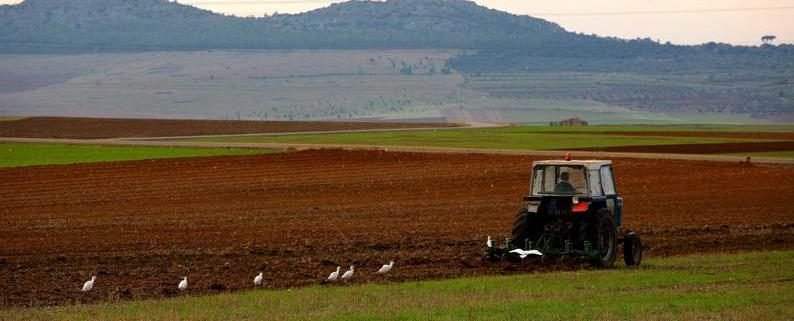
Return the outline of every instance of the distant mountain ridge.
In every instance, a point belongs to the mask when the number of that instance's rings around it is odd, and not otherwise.
[[[114,51],[163,49],[213,49],[232,48],[236,49],[349,48],[460,48],[529,47],[546,44],[550,41],[560,42],[579,40],[604,41],[600,38],[569,33],[555,23],[527,16],[519,16],[483,7],[466,0],[418,0],[350,1],[296,15],[278,15],[261,18],[246,18],[227,16],[166,0],[27,0],[19,4],[0,6],[0,50],[7,51]]]
[[[309,30],[334,30],[341,31],[357,28],[376,30],[397,30],[427,32],[462,33],[484,32],[489,33],[518,34],[530,31],[541,33],[565,33],[564,29],[553,23],[540,19],[524,16],[519,16],[496,10],[486,8],[469,1],[455,0],[391,0],[386,2],[358,1],[351,1],[295,15],[281,15],[270,18],[268,22],[299,27]]]
[[[272,49],[475,49],[446,59],[437,69],[446,73],[459,72],[465,76],[464,88],[481,92],[495,99],[534,99],[595,101],[607,105],[659,113],[746,114],[761,118],[788,119],[794,115],[794,86],[790,75],[794,74],[794,45],[735,46],[715,43],[692,46],[661,44],[646,38],[630,40],[568,32],[557,24],[541,19],[493,10],[465,0],[416,0],[350,1],[303,13],[253,18],[229,16],[165,0],[27,0],[19,4],[0,6],[0,53],[55,53]],[[409,75],[413,69],[402,66]]]

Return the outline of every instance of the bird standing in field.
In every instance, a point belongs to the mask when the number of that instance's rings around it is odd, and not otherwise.
[[[187,277],[183,277],[183,280],[178,284],[178,288],[180,291],[184,291],[187,289],[188,285]]]
[[[260,272],[254,279],[254,284],[257,286],[261,285],[263,280],[263,272]]]
[[[378,272],[376,273],[381,274],[385,274],[389,272],[393,267],[394,263],[394,261],[390,261],[390,263],[382,266]]]
[[[329,276],[327,280],[332,282],[337,281],[338,277],[339,279],[339,274],[341,269],[342,268],[338,266],[335,272],[332,272]]]
[[[355,268],[353,265],[351,265],[349,270],[344,273],[341,278],[344,280],[348,280],[352,278],[354,274]]]
[[[487,238],[487,240],[486,244],[488,248],[492,248],[493,246],[493,242],[491,237],[490,234]]]
[[[92,290],[94,286],[94,283],[96,279],[96,276],[92,276],[91,280],[86,281],[83,286],[82,288],[82,292],[88,292]]]

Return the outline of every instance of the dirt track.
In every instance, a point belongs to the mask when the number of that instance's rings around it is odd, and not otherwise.
[[[89,139],[131,137],[164,137],[206,135],[217,135],[329,131],[340,131],[378,129],[395,129],[453,127],[458,125],[445,123],[411,123],[389,122],[302,122],[280,121],[248,121],[137,119],[87,118],[43,117],[32,117],[19,120],[0,122],[0,137],[51,138],[78,139]]]
[[[382,282],[372,272],[391,259],[398,261],[391,281],[511,273],[498,265],[483,265],[479,260],[486,235],[502,236],[508,232],[529,180],[531,156],[399,153],[392,152],[323,150],[258,156],[181,159],[0,169],[0,245],[0,305],[52,305],[174,295],[179,276],[189,276],[192,294],[250,288],[251,278],[263,269],[267,286],[282,288],[316,284],[338,265],[356,264],[360,269],[355,282]],[[794,219],[789,201],[794,192],[794,166],[759,166],[709,162],[642,159],[616,159],[618,187],[626,200],[625,228],[640,231],[650,248],[649,255],[660,256],[702,252],[794,248]],[[85,297],[78,292],[83,280],[97,273],[96,290]]]

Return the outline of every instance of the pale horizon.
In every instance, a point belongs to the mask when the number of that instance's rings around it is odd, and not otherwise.
[[[700,44],[712,41],[743,45],[761,45],[760,37],[773,34],[777,37],[775,44],[794,43],[794,0],[764,0],[751,2],[735,0],[704,0],[694,4],[690,1],[680,0],[657,1],[653,0],[638,1],[618,0],[596,2],[567,0],[528,3],[514,0],[475,0],[479,5],[520,15],[528,15],[544,19],[558,24],[569,31],[630,39],[647,37],[662,42],[669,41],[676,44]],[[333,3],[344,2],[337,0],[242,0],[181,0],[177,2],[225,14],[260,17],[266,14],[281,13],[300,13],[328,6]],[[0,4],[15,4],[23,1],[17,0],[0,0]]]

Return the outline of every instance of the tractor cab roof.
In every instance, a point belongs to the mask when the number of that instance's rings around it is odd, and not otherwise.
[[[612,164],[612,161],[606,160],[548,160],[544,161],[537,161],[533,162],[533,167],[540,166],[556,165],[573,166],[580,166],[584,167],[588,169],[599,169],[603,166],[608,166]]]

